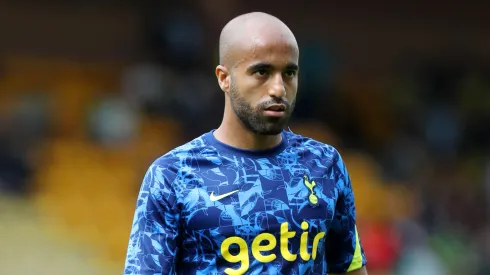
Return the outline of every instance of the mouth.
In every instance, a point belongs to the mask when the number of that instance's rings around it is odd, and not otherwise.
[[[285,105],[281,104],[275,104],[267,107],[264,111],[264,115],[274,117],[282,117],[285,115],[286,107]]]

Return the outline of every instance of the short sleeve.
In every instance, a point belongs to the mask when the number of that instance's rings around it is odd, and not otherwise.
[[[177,198],[174,191],[164,176],[162,167],[152,164],[144,177],[142,185],[138,195],[125,263],[124,274],[128,275],[145,274],[175,274],[176,255],[178,254],[179,232],[179,222],[180,214],[178,209]]]
[[[337,174],[337,185],[339,192],[339,196],[336,205],[335,214],[329,229],[326,242],[326,253],[328,269],[328,274],[338,274],[353,271],[361,268],[366,265],[367,261],[360,240],[356,225],[356,214],[354,198],[351,181],[346,167],[338,151],[337,155],[334,169],[338,169]]]

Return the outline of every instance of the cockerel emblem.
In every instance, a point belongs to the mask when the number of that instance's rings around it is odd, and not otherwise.
[[[316,186],[316,182],[314,181],[310,181],[307,175],[304,175],[304,181],[303,181],[306,187],[310,190],[310,194],[308,197],[309,202],[314,206],[316,206],[318,203],[318,198],[315,194],[314,187]]]

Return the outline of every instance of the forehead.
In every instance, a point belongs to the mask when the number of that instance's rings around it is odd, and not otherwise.
[[[250,39],[244,41],[241,46],[237,60],[236,66],[241,66],[255,62],[267,62],[279,66],[291,63],[298,64],[299,52],[296,42],[293,38],[280,34],[273,35],[254,35],[250,36]]]

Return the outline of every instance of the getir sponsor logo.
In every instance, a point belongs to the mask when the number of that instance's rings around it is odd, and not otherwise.
[[[233,275],[243,274],[248,270],[250,261],[249,256],[249,248],[245,240],[236,236],[225,239],[221,245],[221,253],[224,259],[231,263],[242,263],[238,269],[227,268],[224,270],[226,274]],[[273,253],[267,253],[274,249],[277,245],[277,240],[274,235],[267,233],[261,233],[255,237],[252,243],[251,251],[254,258],[258,261],[264,263],[269,263],[276,259],[277,255]],[[300,244],[300,251],[299,256],[305,261],[316,258],[318,245],[319,241],[325,236],[325,232],[319,232],[313,239],[311,255],[308,251],[308,223],[303,220],[301,227],[305,232],[301,233]],[[289,239],[293,238],[297,232],[289,231],[289,225],[286,221],[280,225],[280,252],[282,257],[288,261],[295,261],[298,255],[290,252],[288,248]],[[239,249],[238,254],[234,255],[231,254],[229,249],[232,244],[238,245]]]

